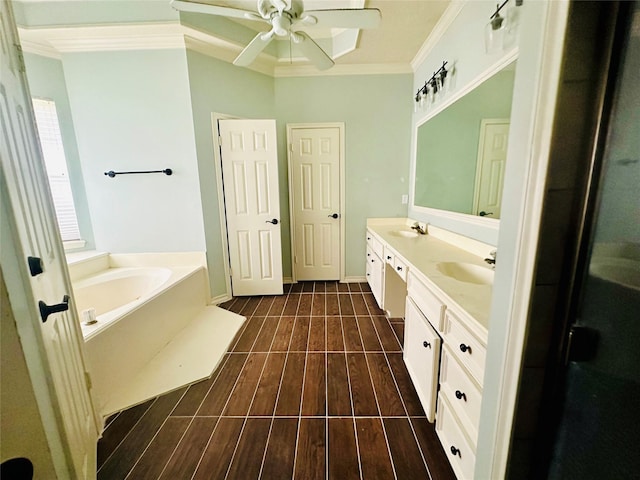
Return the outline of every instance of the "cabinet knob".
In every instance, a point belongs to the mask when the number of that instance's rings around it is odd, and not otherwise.
[[[465,402],[467,400],[466,395],[465,393],[460,391],[461,390],[456,390],[455,393],[456,398],[460,400],[463,399],[464,399]]]
[[[371,261],[373,264],[375,260],[373,259],[371,259]]]
[[[368,274],[367,272],[366,276],[370,276],[369,272]]]
[[[386,260],[390,260],[393,258],[390,256],[385,257],[388,259]]]
[[[431,343],[427,342],[428,341],[423,341],[423,347],[426,348],[431,348]]]
[[[396,267],[398,271],[402,271],[402,267],[400,266],[398,266]]]
[[[460,449],[459,449],[452,445],[450,448],[451,453],[455,456],[461,457]]]
[[[367,240],[371,240],[371,237],[367,237]]]
[[[464,353],[468,351],[470,354],[472,353],[471,346],[467,345],[463,343],[461,343],[459,347],[462,352]]]
[[[369,253],[367,253],[367,257],[370,257],[372,255]]]

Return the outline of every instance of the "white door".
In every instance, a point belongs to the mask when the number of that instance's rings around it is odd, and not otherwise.
[[[337,126],[307,128],[289,127],[290,187],[292,198],[293,262],[296,280],[339,280],[341,260],[341,203],[340,194],[341,128]]]
[[[283,294],[280,212],[279,204],[277,142],[275,120],[219,120],[221,155],[229,250],[232,280],[233,296]]]
[[[3,220],[3,228],[9,228],[12,242],[2,246],[13,252],[14,258],[3,255],[3,272],[29,368],[41,367],[49,382],[38,383],[38,371],[32,370],[32,382],[42,411],[43,397],[47,397],[46,407],[58,411],[54,428],[49,425],[47,434],[58,471],[63,468],[71,478],[94,478],[96,473],[96,445],[100,420],[96,412],[90,395],[83,353],[83,340],[77,313],[66,295],[72,292],[41,153],[38,143],[30,97],[25,77],[21,55],[16,47],[19,42],[9,2],[0,2],[1,35],[0,106],[2,121],[0,186],[3,208],[9,217]],[[52,310],[64,310],[45,317],[41,312],[47,306],[58,305]],[[62,460],[56,444],[63,450]],[[45,424],[47,415],[42,413]],[[32,257],[30,269],[28,257]]]
[[[509,130],[509,119],[484,119],[481,124],[480,136],[478,152],[478,162],[476,174],[476,185],[474,214],[499,219],[502,196]]]

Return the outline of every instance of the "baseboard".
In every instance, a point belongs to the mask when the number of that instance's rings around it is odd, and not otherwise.
[[[297,283],[296,281],[295,283],[292,277],[283,277],[283,284],[290,284]]]
[[[210,304],[213,305],[218,305],[232,299],[233,297],[226,293],[217,296],[210,299]]]
[[[366,277],[362,276],[348,276],[350,277],[346,277],[340,282],[343,283],[362,283],[366,282]]]

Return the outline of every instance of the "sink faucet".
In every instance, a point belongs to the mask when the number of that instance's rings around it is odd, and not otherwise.
[[[416,232],[422,235],[423,235],[427,234],[426,227],[425,225],[425,228],[421,227],[421,226],[419,222],[415,222],[410,228],[416,230]]]
[[[492,266],[492,268],[495,268],[497,254],[497,250],[494,250],[490,252],[489,255],[490,258],[485,258],[484,261],[488,264]]]

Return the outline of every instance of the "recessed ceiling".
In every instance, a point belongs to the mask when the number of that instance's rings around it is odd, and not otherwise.
[[[224,46],[229,50],[226,55],[213,55],[228,61],[233,58],[250,40],[254,32],[269,29],[268,23],[240,20],[232,21],[223,17],[213,19],[197,18],[198,14],[179,14],[170,8],[167,0],[14,0],[14,8],[21,35],[30,45],[37,37],[37,42],[47,42],[46,37],[54,37],[49,46],[55,50],[55,37],[73,37],[92,28],[99,29],[103,38],[111,27],[122,35],[123,28],[138,26],[141,33],[153,25],[154,33],[164,24],[175,33],[177,24],[189,28],[184,37],[197,30],[197,40],[200,44],[208,41],[218,49]],[[319,29],[307,29],[308,33],[333,55],[338,70],[352,66],[351,70],[359,68],[370,71],[388,66],[390,71],[411,71],[410,64],[450,3],[449,0],[305,0],[304,10],[316,10],[342,8],[378,8],[383,17],[378,28],[369,30]],[[305,66],[309,63],[290,51],[288,42],[282,41],[280,45],[266,51],[260,58],[261,72],[269,69]],[[208,3],[255,11],[257,4],[256,0],[202,0]],[[68,45],[68,40],[59,44]]]

